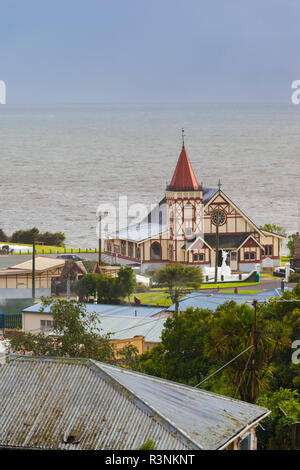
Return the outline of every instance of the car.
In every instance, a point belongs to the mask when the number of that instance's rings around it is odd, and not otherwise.
[[[63,259],[71,260],[76,261],[85,261],[85,258],[79,257],[78,255],[72,254],[59,254],[61,255],[57,255],[56,258]]]
[[[285,267],[278,267],[274,270],[273,274],[274,276],[279,277],[285,278],[286,272]],[[294,273],[295,272],[294,269],[290,268],[290,273]]]

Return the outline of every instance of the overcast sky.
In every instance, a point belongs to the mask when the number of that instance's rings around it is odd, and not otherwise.
[[[289,102],[291,93],[291,82],[300,78],[300,0],[96,0],[0,0],[0,79],[7,83],[7,103],[110,102],[256,101],[269,102]]]

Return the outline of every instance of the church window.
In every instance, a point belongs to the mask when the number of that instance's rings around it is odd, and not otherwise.
[[[162,224],[162,211],[159,211],[159,224],[161,230]]]
[[[265,255],[268,256],[272,256],[273,252],[273,246],[271,245],[266,245],[265,248]]]
[[[184,207],[184,218],[185,222],[187,220],[192,220],[193,218],[193,208],[192,204],[186,204]]]
[[[150,256],[151,260],[157,260],[161,259],[161,247],[159,243],[157,242],[153,242],[155,243],[152,243],[150,251]]]
[[[132,242],[128,242],[128,255],[129,257],[133,257],[133,244]]]
[[[214,209],[211,214],[211,220],[214,225],[218,225],[217,224],[220,226],[225,224],[226,220],[226,214],[222,209],[216,208],[218,209]]]
[[[125,256],[126,254],[126,241],[122,240],[121,243],[121,254]]]

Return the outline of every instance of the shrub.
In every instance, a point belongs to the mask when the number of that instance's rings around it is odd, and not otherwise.
[[[288,282],[295,283],[299,283],[300,279],[300,274],[298,273],[291,273],[289,277]]]

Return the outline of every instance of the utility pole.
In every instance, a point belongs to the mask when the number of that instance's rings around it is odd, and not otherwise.
[[[256,397],[256,374],[257,344],[257,307],[258,301],[254,299],[253,303],[254,311],[254,315],[253,336],[253,351],[252,372],[252,403],[255,403]]]
[[[101,265],[101,222],[102,216],[103,215],[99,214],[99,251],[98,262],[100,268]]]
[[[218,208],[214,210],[216,211],[216,251],[215,270],[215,283],[219,282],[218,281],[218,273],[219,253],[219,229],[220,213],[220,209]],[[219,193],[220,195],[222,184],[220,178],[218,182]]]
[[[32,256],[32,296],[33,302],[35,299],[35,239],[33,239]]]
[[[217,209],[216,212],[217,217],[216,224],[216,242],[215,267],[215,283],[219,282],[218,281],[218,272],[219,254],[219,209]]]

